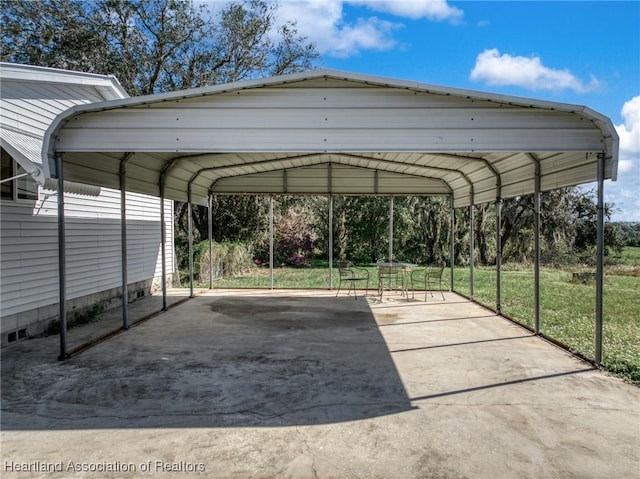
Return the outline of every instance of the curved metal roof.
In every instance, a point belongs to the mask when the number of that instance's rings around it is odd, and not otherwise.
[[[186,201],[190,192],[193,202],[204,204],[209,194],[397,194],[452,195],[456,207],[534,192],[536,173],[543,191],[597,180],[597,154],[605,154],[605,178],[616,178],[619,139],[609,118],[582,106],[470,91],[329,70],[316,70],[302,73],[73,107],[56,118],[44,137],[43,158],[52,173],[55,152],[63,153],[65,179],[101,186],[119,188],[119,172],[126,170],[127,189],[138,192],[169,198]]]

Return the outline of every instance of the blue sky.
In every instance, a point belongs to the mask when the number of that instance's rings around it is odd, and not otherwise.
[[[609,117],[620,135],[620,158],[617,182],[606,181],[604,200],[615,205],[614,221],[640,221],[640,1],[537,1],[355,0],[278,0],[280,20],[295,20],[300,34],[311,40],[324,58],[321,67],[426,83],[586,106]],[[214,11],[226,3],[220,0],[208,0]],[[595,189],[595,185],[585,185],[585,189]]]
[[[587,106],[608,116],[622,138],[618,181],[605,183],[605,200],[614,203],[617,210],[612,220],[640,222],[640,1],[557,1],[553,2],[529,1],[361,0],[279,0],[279,13],[282,19],[295,19],[300,33],[315,43],[323,58],[322,67],[434,84]]]

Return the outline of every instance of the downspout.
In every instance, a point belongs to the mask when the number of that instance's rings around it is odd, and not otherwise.
[[[58,196],[57,200],[58,212],[58,253],[59,283],[59,310],[60,332],[60,353],[58,357],[60,361],[67,359],[67,321],[66,298],[66,250],[64,202],[64,187],[63,158],[61,153],[55,152],[55,159],[56,175],[58,182]]]

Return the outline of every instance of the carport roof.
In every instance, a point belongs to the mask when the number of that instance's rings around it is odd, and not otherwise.
[[[209,194],[346,194],[451,195],[457,207],[535,192],[535,176],[539,174],[541,191],[595,181],[597,177],[597,155],[605,154],[605,177],[616,179],[619,139],[609,118],[584,106],[528,99],[329,70],[314,71],[73,107],[56,118],[44,137],[43,161],[52,177],[55,153],[63,154],[65,179],[101,186],[119,188],[120,171],[126,171],[127,190],[185,201],[191,191],[192,202],[204,204]]]

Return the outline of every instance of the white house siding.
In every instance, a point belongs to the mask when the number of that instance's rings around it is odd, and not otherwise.
[[[2,345],[7,343],[9,334],[21,335],[38,333],[48,322],[59,315],[57,192],[41,189],[38,201],[1,201],[0,208],[0,307]],[[31,66],[0,63],[1,96],[0,101],[0,128],[3,147],[29,172],[29,166],[41,164],[42,140],[45,132],[56,116],[73,106],[128,97],[114,77]],[[108,307],[120,302],[122,281],[121,260],[120,191],[102,188],[98,196],[65,193],[68,312],[72,315],[98,305]],[[156,197],[127,193],[127,228],[129,300],[148,292],[154,285],[161,285],[160,200]],[[173,272],[173,214],[172,201],[165,202],[165,219],[167,226],[167,273]],[[75,184],[72,191],[84,190]]]
[[[57,226],[57,192],[41,190],[38,202],[2,202],[0,232],[0,304],[2,316],[2,335],[4,344],[8,332],[27,327],[30,334],[35,333],[58,314],[58,249]],[[83,309],[97,303],[119,301],[121,283],[121,252],[120,191],[103,188],[97,197],[65,193],[67,272],[67,293],[71,306],[70,311]],[[130,296],[136,296],[139,291],[149,292],[153,282],[161,284],[161,270],[160,202],[159,198],[127,192],[127,257],[128,283],[132,285]],[[165,219],[167,226],[167,273],[173,272],[173,254],[172,201],[165,200]]]

